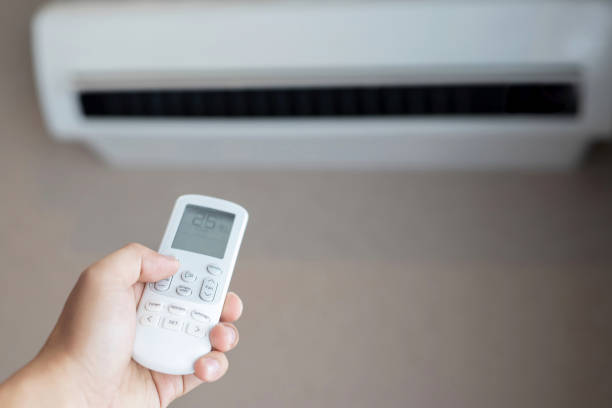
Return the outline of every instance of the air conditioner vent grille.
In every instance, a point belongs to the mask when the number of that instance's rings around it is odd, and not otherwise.
[[[83,90],[78,94],[82,112],[86,117],[98,119],[145,118],[246,118],[294,117],[298,118],[335,117],[373,117],[396,116],[400,117],[439,116],[501,116],[520,115],[551,116],[576,116],[579,110],[578,89],[577,84],[568,83],[520,84],[426,85],[373,86],[288,88],[218,89]]]

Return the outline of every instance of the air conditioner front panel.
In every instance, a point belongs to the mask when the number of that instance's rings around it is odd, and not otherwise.
[[[260,2],[215,6],[202,2],[156,3],[152,2],[82,3],[50,6],[34,23],[45,35],[41,40],[49,44],[61,45],[63,51],[42,46],[38,51],[49,53],[48,59],[60,65],[68,63],[73,71],[128,72],[147,72],[158,67],[168,71],[187,72],[264,69],[294,70],[352,68],[398,68],[479,65],[573,64],[577,59],[589,59],[598,47],[589,46],[585,33],[586,26],[597,35],[604,35],[609,27],[591,27],[609,23],[601,18],[610,9],[598,5],[545,2],[537,4],[513,2],[499,4],[438,2],[384,2],[338,3]]]
[[[233,3],[179,2],[55,3],[40,10],[33,23],[33,45],[37,82],[45,119],[54,137],[76,139],[174,137],[231,138],[325,138],[376,137],[408,137],[432,133],[441,138],[467,137],[500,139],[501,135],[558,134],[583,140],[610,132],[612,106],[609,73],[612,68],[612,5],[604,1],[566,2],[468,2],[442,1],[420,2],[383,1],[379,2],[267,2]],[[240,92],[286,88],[407,87],[443,85],[452,86],[550,84],[568,85],[576,92],[575,111],[553,117],[528,115],[506,118],[494,116],[430,118],[413,115],[403,117],[251,118],[238,115],[223,117],[121,117],[88,115],[82,100],[83,95],[99,93],[229,90]]]

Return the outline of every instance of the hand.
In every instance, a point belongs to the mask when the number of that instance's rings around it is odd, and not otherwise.
[[[232,323],[238,319],[242,311],[242,302],[235,293],[228,293],[221,316],[221,323],[211,330],[210,337],[213,350],[195,363],[195,374],[180,376],[164,374],[144,368],[131,359],[136,323],[136,308],[146,283],[163,279],[177,272],[179,265],[176,259],[165,256],[138,244],[130,244],[99,261],[83,272],[68,299],[54,329],[38,356],[0,387],[0,406],[26,406],[165,407],[172,401],[190,391],[203,382],[215,381],[225,374],[229,363],[223,353],[235,347],[238,341],[238,331]]]

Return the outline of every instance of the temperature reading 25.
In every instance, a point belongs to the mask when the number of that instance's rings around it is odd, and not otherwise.
[[[195,216],[192,220],[192,225],[199,228],[204,229],[214,229],[216,225],[216,221],[215,217],[209,214],[205,214],[205,215],[200,214]]]

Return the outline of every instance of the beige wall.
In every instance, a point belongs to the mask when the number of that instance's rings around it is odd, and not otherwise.
[[[233,199],[248,208],[252,217],[231,287],[246,300],[245,314],[240,323],[241,345],[230,354],[231,370],[221,382],[203,387],[174,406],[349,407],[610,407],[612,401],[612,166],[604,163],[571,173],[387,173],[126,171],[107,167],[81,146],[53,143],[44,132],[34,96],[28,48],[28,19],[37,1],[19,0],[0,4],[0,217],[0,349],[0,378],[4,378],[34,355],[49,332],[76,277],[87,264],[130,240],[157,246],[175,196],[191,191]]]

